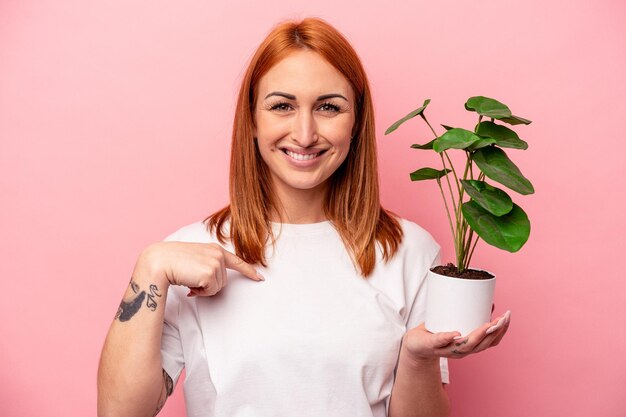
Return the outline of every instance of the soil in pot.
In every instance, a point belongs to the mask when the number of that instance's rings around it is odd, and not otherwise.
[[[466,279],[481,280],[490,279],[494,277],[493,275],[485,271],[472,269],[466,269],[462,272],[459,272],[456,266],[451,263],[446,264],[438,266],[431,268],[431,271],[444,276]]]

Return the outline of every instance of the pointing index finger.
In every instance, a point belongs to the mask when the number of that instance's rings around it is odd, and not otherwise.
[[[247,263],[240,258],[236,255],[224,249],[224,254],[225,264],[226,268],[238,271],[239,272],[248,278],[257,281],[265,281],[264,277],[251,265]]]

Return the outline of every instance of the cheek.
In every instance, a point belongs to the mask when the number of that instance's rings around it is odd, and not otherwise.
[[[255,132],[256,136],[259,142],[259,147],[264,146],[269,147],[289,133],[288,125],[283,120],[271,120],[267,117],[258,117]]]
[[[333,120],[326,124],[320,133],[338,149],[340,149],[342,153],[346,154],[349,148],[352,135],[352,131],[354,126],[354,118],[350,117],[347,117],[340,120]]]

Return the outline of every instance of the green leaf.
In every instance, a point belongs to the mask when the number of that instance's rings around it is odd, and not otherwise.
[[[509,118],[513,116],[508,106],[494,99],[482,96],[476,96],[468,99],[465,104],[465,108],[470,111],[474,111],[483,116],[497,119],[509,117]]]
[[[426,99],[421,107],[408,114],[404,117],[393,124],[385,131],[385,135],[386,135],[394,131],[402,124],[408,120],[423,113],[423,112],[431,101],[430,99]]]
[[[510,160],[502,149],[491,146],[477,150],[472,155],[472,159],[486,176],[521,194],[525,195],[534,193],[534,189],[529,180],[524,177],[517,166]]]
[[[460,128],[454,128],[449,130],[435,140],[433,147],[434,150],[439,153],[447,149],[453,148],[454,149],[464,149],[482,139],[471,131]]]
[[[478,125],[476,133],[480,136],[494,138],[496,145],[504,148],[523,149],[527,149],[528,145],[526,142],[520,139],[517,133],[507,127],[488,121],[484,121]]]
[[[434,139],[429,142],[425,144],[421,145],[419,144],[415,144],[411,145],[411,148],[416,149],[428,150],[432,150],[433,149],[433,145],[436,139]]]
[[[495,216],[484,209],[474,201],[470,201],[462,204],[462,212],[470,227],[473,230],[487,243],[498,248],[511,252],[516,252],[525,244],[528,239],[530,232],[530,222],[525,212],[518,206],[514,204],[512,209],[509,213],[502,216]]]
[[[481,139],[475,142],[466,149],[469,151],[474,151],[476,150],[496,143],[496,140],[492,138],[479,138]]]
[[[461,180],[463,187],[470,197],[485,210],[496,216],[501,216],[510,212],[513,207],[513,202],[506,192],[490,185],[482,181],[470,180]]]
[[[422,168],[415,171],[410,174],[411,181],[417,181],[434,179],[438,179],[448,174],[451,171],[448,169],[442,170],[438,170],[431,168]]]
[[[513,125],[523,124],[528,125],[532,123],[532,121],[518,116],[512,115],[513,116],[500,118],[498,119],[506,123]]]

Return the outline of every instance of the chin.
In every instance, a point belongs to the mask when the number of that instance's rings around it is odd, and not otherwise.
[[[282,187],[287,189],[298,190],[311,190],[311,191],[325,187],[327,183],[327,179],[321,180],[317,178],[313,179],[296,179],[292,176],[287,179],[283,178],[279,183],[275,184],[278,187]]]

